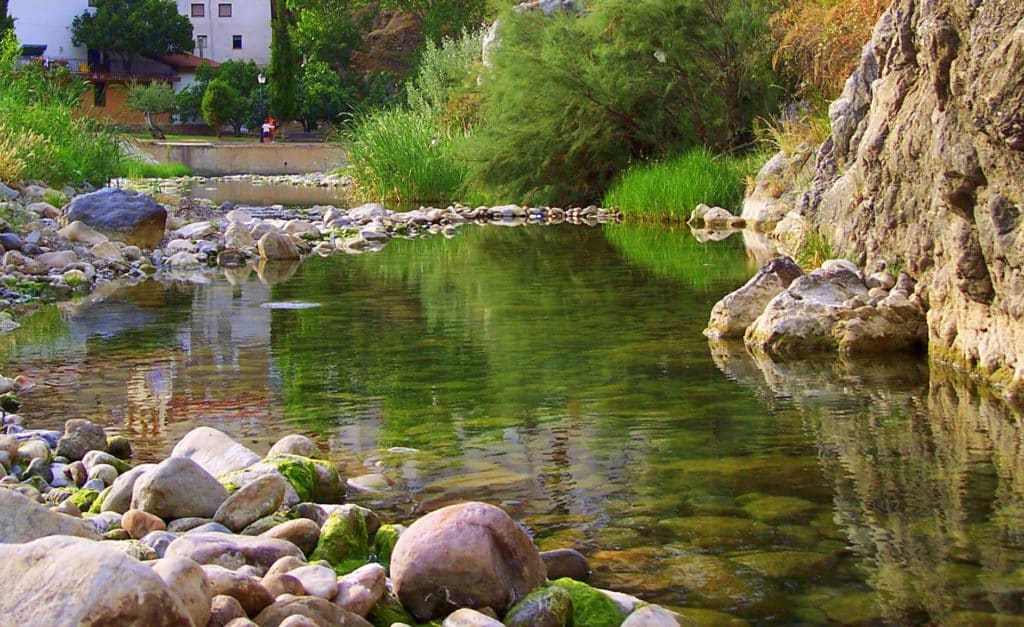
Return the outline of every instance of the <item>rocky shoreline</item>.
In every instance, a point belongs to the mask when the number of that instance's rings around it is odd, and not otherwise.
[[[631,596],[588,586],[590,569],[585,556],[572,549],[540,552],[525,531],[501,508],[477,501],[450,505],[420,518],[408,526],[383,523],[373,511],[345,501],[348,489],[354,489],[309,437],[286,435],[261,456],[217,430],[202,426],[187,433],[161,463],[130,465],[131,443],[120,435],[109,439],[103,428],[83,419],[68,420],[63,432],[26,429],[17,414],[5,414],[6,434],[0,439],[0,558],[7,565],[0,573],[0,614],[13,624],[129,624],[219,626],[440,625],[447,627],[517,625],[657,626],[682,624],[679,615]],[[1,382],[13,389],[28,382],[5,379]]]
[[[189,183],[213,179],[190,178],[154,184],[159,191],[144,193],[132,189],[54,190],[36,184],[0,188],[0,214],[8,218],[0,223],[0,332],[17,327],[11,316],[23,304],[41,298],[64,299],[87,294],[110,282],[130,283],[153,278],[187,278],[194,269],[202,275],[214,270],[256,269],[259,275],[275,281],[290,275],[288,265],[311,255],[354,254],[379,251],[394,238],[409,239],[439,235],[451,238],[466,224],[513,226],[568,223],[591,226],[623,219],[620,213],[595,206],[574,208],[505,206],[471,208],[456,204],[443,208],[425,207],[408,211],[395,211],[375,202],[348,209],[325,205],[297,211],[280,206],[236,206],[228,201],[214,208],[209,202],[174,195]],[[258,177],[260,183],[302,186],[344,186],[344,178],[320,173],[300,176]],[[222,177],[237,181],[243,177]]]

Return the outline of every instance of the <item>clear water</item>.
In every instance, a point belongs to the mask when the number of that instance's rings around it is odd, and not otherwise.
[[[457,500],[476,499],[501,504],[532,533],[542,549],[577,547],[591,559],[596,583],[679,609],[699,624],[1017,624],[1024,606],[1024,441],[1020,412],[950,373],[929,370],[919,356],[852,362],[828,357],[789,365],[753,361],[740,346],[709,346],[701,334],[712,304],[754,272],[739,239],[700,245],[684,231],[626,225],[598,227],[466,227],[456,238],[391,242],[381,253],[308,260],[300,265],[236,272],[199,285],[146,283],[95,299],[42,310],[0,341],[1,371],[36,379],[22,412],[33,426],[58,426],[69,417],[86,417],[134,439],[138,459],[157,460],[188,430],[200,424],[221,428],[260,452],[283,434],[298,432],[315,437],[349,476],[379,472],[391,485],[385,491],[354,496],[392,521],[403,521]]]

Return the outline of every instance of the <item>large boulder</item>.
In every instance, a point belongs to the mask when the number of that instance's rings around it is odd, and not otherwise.
[[[293,506],[301,502],[338,503],[342,501],[346,492],[346,485],[333,465],[328,461],[287,454],[284,454],[266,458],[243,469],[220,475],[218,479],[233,492],[237,489],[245,486],[263,476],[270,475],[280,476],[286,483],[284,505]]]
[[[100,511],[105,512],[111,511],[123,514],[130,509],[135,483],[144,473],[156,467],[156,464],[141,464],[121,474],[115,479],[102,503]]]
[[[179,557],[158,560],[152,564],[153,571],[164,580],[171,592],[175,595],[192,618],[194,625],[200,626],[206,625],[210,617],[210,607],[213,596],[211,585],[206,573],[200,565],[191,560]]]
[[[190,458],[210,474],[217,477],[226,473],[242,469],[258,462],[261,458],[256,453],[236,442],[228,435],[216,429],[208,427],[197,427],[184,436],[174,447],[171,454],[173,456]]]
[[[72,625],[145,625],[149,627],[179,627],[195,624],[185,606],[171,593],[166,583],[148,566],[99,542],[65,536],[52,536],[24,544],[0,544],[0,561],[4,566],[0,571],[0,615],[4,624],[27,626]]]
[[[101,537],[95,526],[84,520],[52,511],[30,498],[12,490],[0,489],[0,543],[23,543],[47,536],[56,535],[75,536],[98,541]],[[0,571],[9,570],[3,567]]]
[[[459,607],[481,608],[489,607],[503,614],[514,604],[545,581],[545,569],[538,550],[523,530],[500,508],[480,502],[468,502],[443,508],[418,519],[398,539],[390,564],[394,592],[403,604],[418,620],[423,622],[447,615]]]
[[[211,518],[221,505],[229,497],[226,489],[212,476],[189,458],[181,457],[170,457],[137,479],[133,487],[132,508],[149,512],[167,521],[180,518],[193,517]]]
[[[764,263],[757,274],[742,287],[724,297],[714,305],[707,328],[703,334],[713,339],[741,338],[746,330],[763,311],[770,300],[788,288],[793,281],[804,273],[790,257],[778,257]]]
[[[155,248],[164,236],[167,217],[166,209],[150,197],[131,190],[112,188],[105,188],[97,191],[75,197],[66,208],[65,216],[68,222],[79,221],[112,240],[119,241],[145,249]]]
[[[278,260],[299,260],[301,256],[292,238],[287,234],[275,230],[266,233],[258,240],[257,245],[258,252],[261,258],[273,261]]]

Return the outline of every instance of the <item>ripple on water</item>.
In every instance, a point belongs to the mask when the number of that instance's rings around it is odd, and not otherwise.
[[[281,310],[300,310],[317,308],[321,306],[319,303],[306,302],[300,301],[279,301],[275,302],[269,302],[263,303],[259,306],[264,309]]]

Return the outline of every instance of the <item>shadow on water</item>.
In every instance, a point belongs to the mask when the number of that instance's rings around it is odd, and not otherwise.
[[[393,240],[380,253],[310,259],[298,265],[236,269],[197,283],[143,284],[97,302],[45,309],[0,341],[4,372],[24,373],[40,384],[25,397],[25,416],[33,426],[59,427],[66,418],[86,417],[134,439],[139,460],[159,459],[189,428],[214,425],[261,453],[286,432],[301,432],[317,438],[349,477],[378,473],[388,489],[354,496],[389,520],[404,521],[445,504],[471,498],[503,504],[544,549],[573,546],[587,553],[597,583],[678,608],[698,623],[817,624],[993,623],[1024,611],[1024,480],[1020,413],[966,381],[915,358],[857,361],[826,357],[784,364],[754,359],[741,346],[707,343],[701,334],[713,303],[753,273],[740,240],[701,245],[682,231],[619,225],[603,227],[464,227],[455,239]],[[266,304],[296,301],[320,305],[309,309],[265,308]]]

